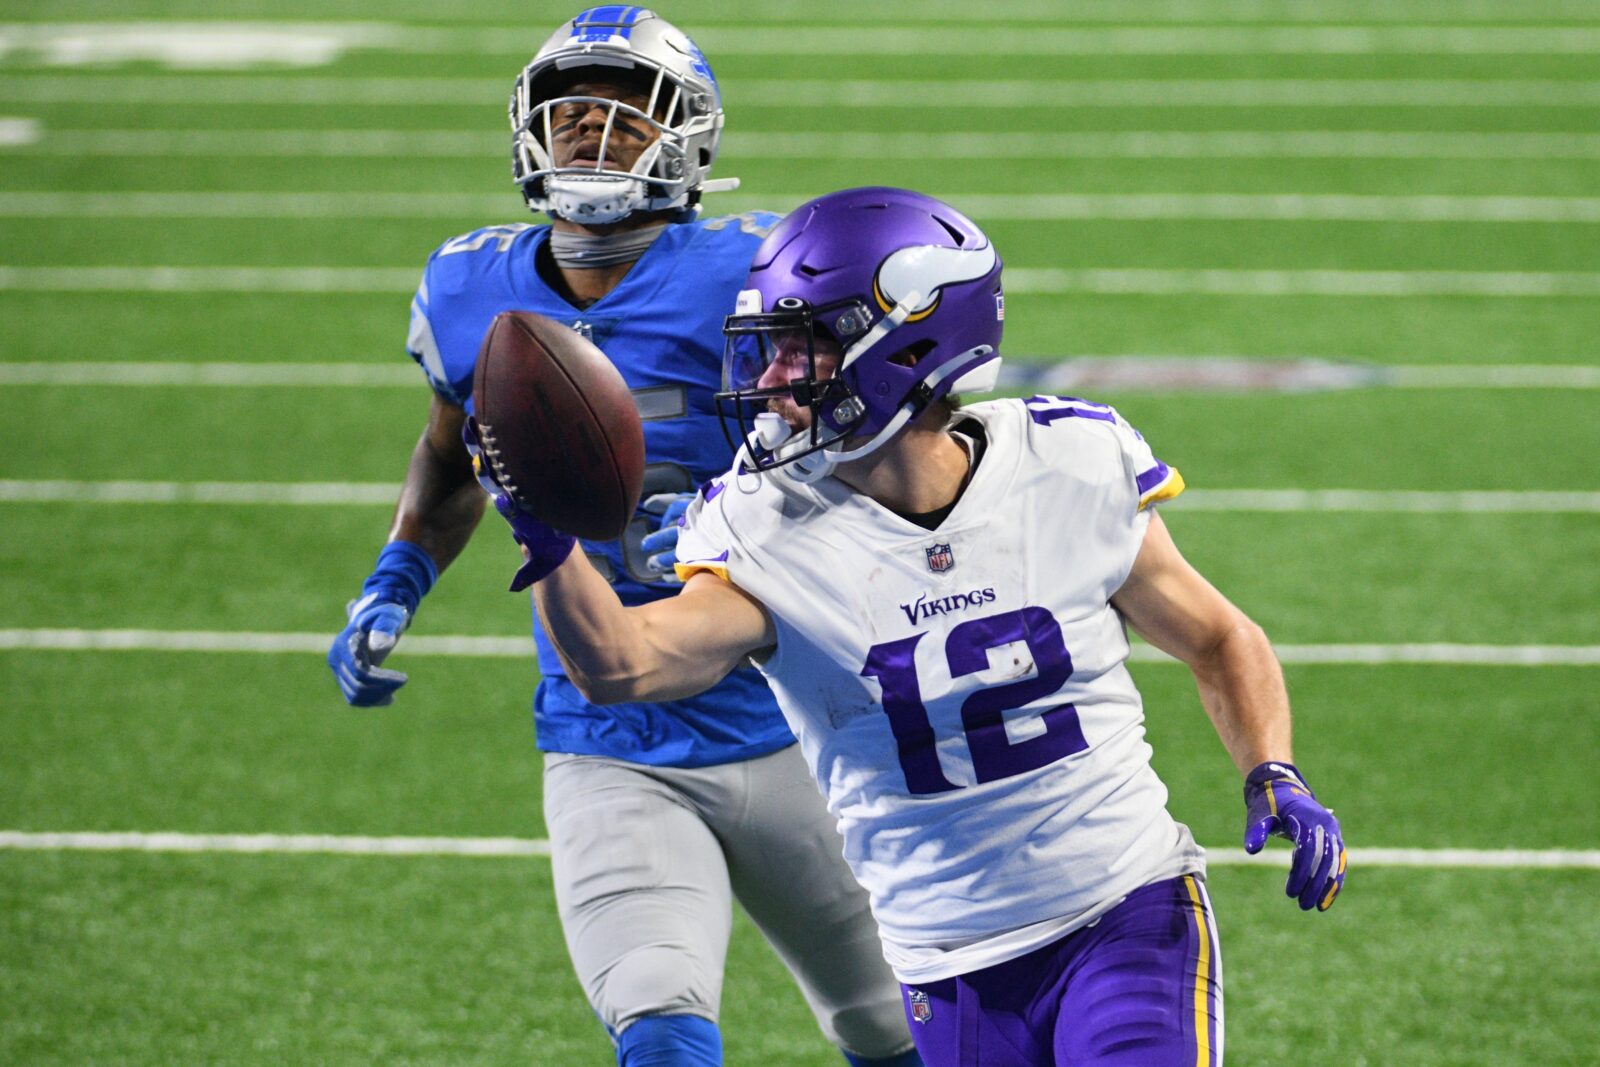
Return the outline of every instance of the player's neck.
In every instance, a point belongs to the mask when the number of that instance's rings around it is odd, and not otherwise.
[[[618,286],[637,261],[636,256],[626,262],[586,266],[570,266],[551,260],[555,275],[564,298],[577,307],[584,308],[605,297]],[[659,226],[669,218],[671,212],[639,212],[612,224],[588,226],[557,217],[552,220],[552,231],[591,237],[604,237]]]
[[[925,514],[949,507],[963,491],[970,469],[968,450],[943,427],[921,427],[913,425],[866,458],[840,465],[834,474],[837,479],[892,511],[904,515]]]

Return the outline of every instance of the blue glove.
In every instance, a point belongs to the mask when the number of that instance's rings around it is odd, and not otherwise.
[[[695,498],[696,493],[652,495],[643,502],[642,509],[648,514],[662,514],[658,529],[641,539],[640,546],[648,555],[647,564],[654,573],[661,575],[663,581],[675,581],[676,548],[686,511]]]
[[[1318,802],[1300,772],[1291,763],[1267,762],[1255,767],[1247,777],[1244,793],[1247,810],[1247,827],[1244,840],[1245,851],[1252,855],[1261,851],[1270,835],[1282,837],[1294,843],[1294,853],[1285,895],[1298,899],[1300,909],[1326,911],[1333,903],[1344,883],[1348,858],[1337,818]]]
[[[384,706],[392,703],[394,692],[408,681],[405,673],[380,667],[409,624],[416,607],[437,578],[437,567],[424,549],[409,542],[399,541],[388,543],[380,553],[376,567],[363,585],[363,596],[347,605],[348,625],[334,638],[326,659],[347,702],[353,706]]]

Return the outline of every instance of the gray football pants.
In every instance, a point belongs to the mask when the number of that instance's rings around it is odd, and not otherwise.
[[[884,961],[867,900],[842,859],[840,838],[795,744],[779,752],[753,760],[696,769],[658,768],[598,757],[546,753],[544,782],[545,812],[552,847],[555,894],[570,956],[590,1004],[614,1035],[647,1014],[691,1014],[717,1022],[735,896],[791,971],[827,1039],[843,1049],[868,1058],[889,1057],[912,1047],[898,985]]]

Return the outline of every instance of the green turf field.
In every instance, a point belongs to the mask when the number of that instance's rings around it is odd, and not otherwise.
[[[681,2],[661,12],[698,37],[723,83],[729,128],[716,174],[744,179],[709,208],[781,207],[846,184],[908,184],[972,206],[1017,279],[1008,296],[1007,361],[1041,370],[1081,357],[1179,357],[1201,374],[1196,388],[1153,390],[1122,379],[1091,394],[1120,408],[1196,491],[1165,513],[1179,545],[1286,648],[1307,655],[1336,646],[1566,650],[1567,664],[1290,662],[1299,761],[1346,825],[1353,869],[1338,908],[1308,917],[1283,900],[1278,869],[1220,863],[1210,876],[1226,958],[1229,1063],[1443,1067],[1600,1063],[1600,473],[1600,0],[1039,0]],[[569,971],[544,858],[17,848],[43,834],[152,833],[543,839],[539,765],[528,721],[530,658],[395,654],[412,679],[391,709],[346,709],[317,652],[152,651],[162,634],[283,635],[299,648],[330,639],[377,550],[429,396],[402,349],[412,285],[431,248],[476,225],[529,220],[508,180],[503,99],[518,68],[569,9],[486,0],[456,23],[422,0],[0,0],[0,688],[0,1064],[607,1064],[612,1052]],[[1136,666],[1173,811],[1221,861],[1238,855],[1239,784],[1180,667]],[[723,1007],[729,1064],[836,1065],[780,964],[740,916]],[[425,603],[413,637],[525,635],[527,601],[502,593],[515,553],[494,528],[477,539]],[[1269,369],[1308,359],[1430,372],[1423,384],[1256,390],[1205,376],[1226,358]],[[160,483],[335,483],[364,502],[304,504],[96,502],[112,480],[136,498]],[[1359,490],[1362,510],[1207,508],[1204,491]],[[356,367],[350,384],[193,384],[218,364]],[[63,383],[80,364],[177,369],[163,384]],[[131,650],[40,649],[46,633],[145,632]],[[1432,491],[1427,510],[1393,510],[1403,491]]]

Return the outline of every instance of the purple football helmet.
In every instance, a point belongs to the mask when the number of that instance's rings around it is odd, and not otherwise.
[[[901,189],[878,187],[843,190],[808,202],[789,214],[760,245],[734,314],[725,320],[724,390],[716,395],[718,412],[744,469],[762,471],[785,466],[803,481],[822,477],[837,463],[859,458],[877,449],[945,394],[992,390],[998,375],[1004,311],[1000,259],[986,236],[965,216],[933,197]],[[794,411],[810,409],[810,429],[795,432],[777,412],[792,403]]]

